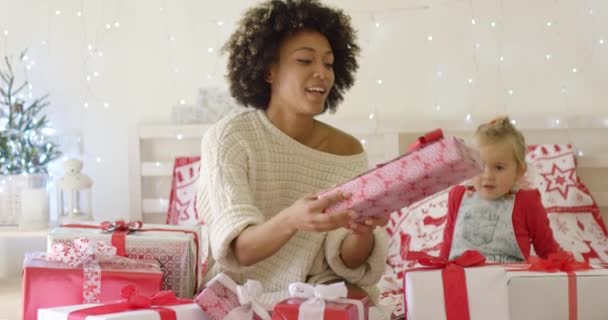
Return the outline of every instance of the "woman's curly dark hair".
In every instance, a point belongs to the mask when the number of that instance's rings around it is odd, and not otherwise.
[[[351,18],[341,10],[324,6],[318,0],[270,0],[248,10],[238,24],[237,30],[233,33],[222,49],[228,53],[228,78],[231,95],[241,104],[259,109],[267,109],[270,99],[271,91],[270,84],[265,81],[269,66],[278,61],[279,49],[285,38],[301,30],[314,30],[324,35],[331,45],[334,56],[334,66],[335,82],[326,100],[324,110],[335,111],[336,107],[343,99],[343,93],[354,84],[354,75],[358,68],[357,58],[360,49],[356,42],[356,31],[351,27]]]

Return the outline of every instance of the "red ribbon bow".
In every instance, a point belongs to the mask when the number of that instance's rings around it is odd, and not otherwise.
[[[566,272],[568,277],[568,292],[569,314],[569,319],[574,320],[578,319],[577,283],[575,271],[586,270],[592,269],[588,262],[580,262],[576,260],[570,252],[560,251],[548,255],[547,259],[543,259],[533,256],[528,259],[529,266],[528,271],[551,272]]]
[[[444,137],[443,133],[441,129],[438,129],[431,131],[420,137],[414,142],[408,146],[407,151],[408,153],[423,147],[428,144],[432,142],[438,141]]]
[[[420,137],[415,141],[409,145],[403,157],[404,156],[414,151],[424,147],[430,143],[438,141],[444,137],[443,133],[441,129],[438,129],[431,131]],[[391,162],[385,162],[387,163],[376,164],[376,168],[379,168]]]
[[[470,316],[467,287],[466,286],[466,277],[464,268],[469,267],[485,265],[485,257],[477,251],[467,250],[459,257],[453,260],[449,260],[444,258],[431,256],[424,252],[408,252],[408,259],[415,260],[424,267],[410,269],[406,271],[442,269],[442,277],[445,305],[446,319],[450,320],[454,319],[463,320],[469,320]],[[407,316],[407,300],[404,304],[406,318]],[[406,278],[404,275],[404,291],[406,287]]]
[[[528,259],[529,266],[528,270],[531,271],[554,272],[571,272],[581,270],[587,270],[592,269],[588,262],[580,262],[575,259],[571,253],[563,251],[558,252],[554,253],[548,255],[547,259],[543,259],[538,257],[532,256]]]
[[[126,235],[130,233],[141,229],[143,225],[143,221],[131,221],[127,222],[123,220],[118,220],[116,221],[104,221],[100,223],[99,227],[102,231],[112,233],[111,244],[117,248],[117,255],[122,256],[126,256]]]
[[[100,223],[100,227],[103,231],[107,232],[122,231],[131,232],[136,231],[141,229],[143,225],[143,221],[131,221],[127,222],[123,220],[118,220],[116,221],[104,221]]]
[[[172,305],[178,303],[180,300],[176,297],[174,292],[170,290],[166,290],[160,291],[149,297],[144,296],[139,294],[135,285],[128,285],[121,290],[121,296],[126,299],[126,302],[132,307],[136,309],[149,308],[153,306],[163,306]]]
[[[408,260],[416,260],[420,264],[424,266],[441,268],[445,268],[450,266],[467,267],[482,265],[484,264],[486,260],[484,256],[477,251],[467,250],[459,257],[453,260],[449,260],[441,257],[435,257],[428,254],[424,252],[418,252],[414,251],[407,253]]]
[[[126,300],[120,302],[107,304],[73,311],[68,314],[68,320],[83,320],[92,315],[102,315],[121,312],[145,309],[150,309],[156,311],[160,316],[161,320],[177,320],[176,312],[173,309],[165,308],[167,306],[192,303],[192,300],[177,298],[171,289],[158,292],[150,297],[142,296],[137,292],[137,288],[133,285],[128,285],[121,290],[121,296]]]

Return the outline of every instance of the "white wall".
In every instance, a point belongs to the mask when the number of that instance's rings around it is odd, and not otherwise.
[[[468,113],[473,124],[497,113],[509,113],[516,119],[526,113],[541,117],[559,117],[585,115],[608,119],[608,78],[608,2],[603,0],[571,1],[537,0],[477,0],[415,1],[393,0],[334,0],[326,2],[343,8],[352,15],[363,49],[357,83],[335,117],[369,123],[369,113],[375,113],[374,126],[397,119],[405,127],[433,119],[465,121]],[[48,111],[59,134],[81,136],[85,162],[85,172],[94,178],[94,209],[96,216],[103,219],[129,216],[129,151],[138,123],[170,123],[172,107],[183,98],[187,104],[195,101],[198,88],[206,86],[224,86],[225,57],[219,55],[219,48],[231,32],[240,13],[254,1],[243,0],[207,1],[185,0],[176,1],[66,0],[0,0],[0,55],[16,54],[25,47],[29,47],[29,62],[36,61],[28,72],[35,95],[50,92],[52,104]]]

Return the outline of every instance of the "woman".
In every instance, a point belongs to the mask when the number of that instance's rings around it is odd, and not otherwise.
[[[209,228],[209,241],[212,260],[207,278],[223,271],[240,283],[250,278],[261,281],[267,293],[261,298],[264,303],[273,304],[287,296],[287,286],[294,282],[323,283],[346,280],[351,290],[375,284],[383,273],[387,247],[384,231],[376,226],[385,226],[388,218],[371,219],[359,224],[352,221],[353,212],[347,211],[329,215],[323,213],[325,208],[350,196],[346,194],[319,199],[315,193],[356,176],[367,168],[366,155],[357,139],[315,119],[316,115],[335,110],[345,91],[353,85],[359,51],[349,17],[339,10],[324,6],[317,1],[274,0],[263,3],[248,10],[223,49],[229,54],[228,77],[231,93],[242,106],[252,107],[222,119],[206,132],[202,142],[201,170],[198,200],[198,212]]]

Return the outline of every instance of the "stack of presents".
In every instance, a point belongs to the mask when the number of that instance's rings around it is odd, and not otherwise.
[[[392,318],[465,320],[470,319],[608,319],[608,305],[603,303],[603,293],[608,291],[608,271],[603,263],[608,260],[607,232],[594,200],[576,175],[576,164],[572,149],[569,145],[546,145],[530,147],[527,158],[530,169],[526,177],[527,185],[540,189],[556,241],[572,254],[558,253],[547,259],[532,258],[525,264],[489,264],[478,252],[468,251],[452,262],[437,257],[445,224],[447,188],[462,183],[480,172],[479,157],[460,140],[435,131],[423,136],[404,155],[326,192],[351,191],[354,197],[327,210],[327,214],[349,207],[364,215],[373,215],[393,212],[386,231],[390,237],[390,252],[387,262],[387,272],[379,284],[381,291],[380,304],[390,308]],[[263,319],[312,319],[372,320],[369,298],[348,296],[344,283],[326,285],[290,284],[285,289],[291,297],[271,307],[257,301],[264,291],[260,283],[253,280],[238,284],[225,274],[220,274],[203,284],[207,255],[206,230],[198,224],[194,199],[199,162],[196,158],[176,159],[168,225],[153,225],[124,221],[62,225],[49,231],[47,252],[28,253],[24,261],[23,284],[23,320],[96,319]]]

